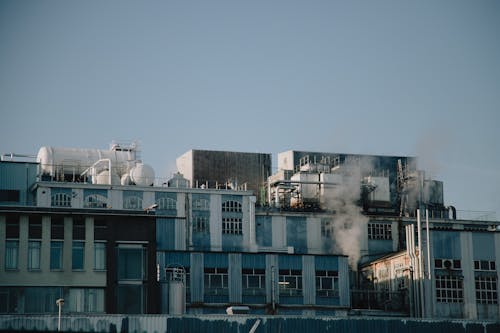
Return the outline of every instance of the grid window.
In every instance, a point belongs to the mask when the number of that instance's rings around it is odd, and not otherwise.
[[[72,232],[73,236],[73,240],[85,240],[85,221],[82,219],[75,219],[73,222],[73,228]]]
[[[51,206],[56,207],[71,207],[71,197],[69,194],[65,193],[56,193],[51,196]]]
[[[316,292],[317,296],[330,297],[338,297],[338,271],[318,270],[320,271],[316,271]]]
[[[142,209],[143,199],[137,196],[130,196],[125,199],[124,202],[123,207],[124,205],[124,209],[137,210],[138,210]]]
[[[19,241],[15,240],[7,240],[6,242],[5,257],[5,269],[8,270],[14,270],[18,268],[19,243]]]
[[[193,232],[204,233],[209,233],[209,217],[205,216],[195,216],[193,219]]]
[[[42,237],[42,225],[41,218],[39,217],[30,217],[29,224],[29,230],[28,235],[29,239],[41,239]]]
[[[230,200],[222,203],[222,211],[225,212],[242,212],[242,206],[240,202]]]
[[[227,234],[242,235],[242,219],[240,218],[230,217],[226,217],[222,219],[222,232],[223,234]]]
[[[492,276],[488,277],[479,276],[475,278],[476,298],[476,302],[482,304],[498,304],[497,278]]]
[[[333,221],[329,220],[322,220],[321,223],[321,236],[327,238],[331,238],[333,234]]]
[[[206,294],[217,295],[228,295],[228,268],[204,268],[204,285]]]
[[[283,296],[302,296],[302,274],[301,270],[285,269],[280,269],[279,272],[279,281],[278,279],[280,295]]]
[[[175,199],[167,197],[160,197],[156,202],[158,205],[158,209],[165,210],[175,210],[177,207],[177,202]]]
[[[28,270],[39,270],[40,268],[41,245],[41,241],[29,241],[28,246]]]
[[[195,199],[193,202],[193,210],[209,210],[209,201],[205,199]]]
[[[369,223],[368,226],[368,239],[383,240],[391,240],[392,238],[392,228],[391,224],[375,223]]]
[[[95,242],[94,245],[94,270],[105,270],[106,268],[106,243],[102,242]]]
[[[50,269],[53,270],[61,270],[62,268],[63,254],[63,242],[61,241],[51,241],[50,256]]]
[[[463,281],[461,277],[453,276],[436,276],[436,298],[437,302],[446,303],[463,303]]]
[[[107,206],[107,199],[105,196],[98,194],[90,194],[85,197],[84,202],[84,207],[87,208],[106,208]]]
[[[261,269],[243,268],[242,271],[242,282],[243,294],[248,295],[265,295],[265,270]]]

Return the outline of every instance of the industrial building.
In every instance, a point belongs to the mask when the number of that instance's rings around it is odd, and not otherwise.
[[[416,157],[379,156],[289,151],[278,155],[278,172],[271,175],[270,155],[192,150],[177,159],[179,173],[167,181],[156,181],[153,169],[141,161],[136,146],[113,144],[109,150],[41,147],[36,162],[4,158],[0,162],[0,247],[5,254],[0,257],[0,314],[53,313],[57,298],[65,298],[64,313],[139,314],[167,313],[174,314],[202,314],[225,313],[230,306],[247,308],[248,313],[345,316],[353,314],[482,319],[499,319],[498,290],[498,271],[500,256],[500,222],[494,221],[458,220],[455,208],[444,203],[442,182],[426,178],[424,170],[417,170]]]

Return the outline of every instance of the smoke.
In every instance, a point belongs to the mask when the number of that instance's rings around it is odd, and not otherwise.
[[[361,256],[361,244],[363,232],[367,228],[368,218],[362,212],[359,204],[361,197],[361,182],[364,176],[368,174],[372,168],[372,162],[370,158],[358,158],[356,159],[346,160],[340,167],[339,173],[342,175],[342,182],[331,190],[325,201],[326,208],[330,210],[334,211],[333,221],[330,225],[334,242],[334,252],[343,254],[348,256],[349,265],[353,270],[357,270],[357,264]]]

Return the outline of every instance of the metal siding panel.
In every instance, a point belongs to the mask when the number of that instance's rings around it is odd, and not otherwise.
[[[303,289],[304,305],[314,305],[316,302],[316,294],[315,271],[315,265],[314,256],[302,256],[302,262],[303,270],[302,268],[303,282]]]
[[[476,232],[472,234],[473,248],[473,260],[495,260],[495,250],[494,233],[486,233]]]
[[[242,284],[241,271],[242,265],[241,258],[241,254],[237,253],[230,253],[229,256],[229,302],[234,303],[241,303],[242,299]]]
[[[205,253],[204,260],[204,267],[208,267],[229,268],[228,261],[228,254],[226,253]]]
[[[266,255],[264,254],[255,254],[243,253],[241,256],[242,267],[247,268],[267,269],[266,268]]]
[[[294,246],[294,253],[307,253],[307,238],[306,217],[286,217],[286,228],[287,242],[287,246]]]
[[[459,259],[460,253],[460,236],[459,232],[455,231],[434,231],[431,238],[434,251],[435,258]]]
[[[191,302],[195,303],[196,302],[203,302],[204,290],[204,257],[203,253],[191,253],[191,267],[190,271],[191,275],[190,283],[191,295]]]
[[[315,266],[316,270],[338,270],[339,268],[339,258],[342,258],[338,256],[315,256]]]
[[[156,221],[156,230],[157,250],[173,250],[175,247],[175,219],[158,218]]]
[[[292,255],[278,254],[279,269],[302,269],[302,256]]]
[[[256,224],[256,241],[259,246],[272,247],[272,218],[269,216],[255,216]]]
[[[340,305],[342,306],[351,307],[350,292],[348,261],[348,257],[338,257],[339,285],[339,297]]]

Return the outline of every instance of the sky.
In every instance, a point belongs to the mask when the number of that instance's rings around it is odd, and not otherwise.
[[[464,1],[460,0],[298,1],[291,0],[217,1],[50,1],[0,0],[0,153],[36,154],[41,146],[94,148],[107,149],[112,141],[140,141],[142,161],[153,166],[158,177],[168,177],[176,171],[175,159],[190,149],[200,149],[271,153],[275,162],[278,153],[289,149],[359,154],[419,156],[419,167],[431,178],[443,181],[445,205],[454,205],[462,213],[500,217],[500,2],[493,0]]]

